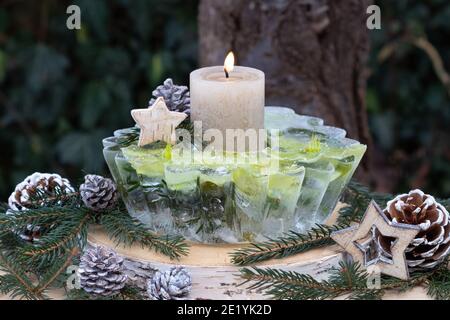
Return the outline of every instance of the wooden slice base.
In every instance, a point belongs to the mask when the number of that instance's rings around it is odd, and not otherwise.
[[[152,267],[164,270],[176,265],[182,265],[188,268],[192,275],[193,281],[193,289],[188,299],[209,299],[234,300],[266,299],[262,292],[251,290],[247,290],[245,286],[237,286],[243,282],[239,275],[239,268],[232,264],[229,254],[242,245],[220,245],[190,244],[190,254],[176,262],[164,256],[142,248],[138,245],[129,247],[115,244],[100,227],[92,227],[88,236],[89,245],[102,245],[114,249],[126,258],[125,262],[135,279],[138,286],[145,287],[145,279],[153,274]],[[344,255],[339,247],[335,245],[313,250],[283,259],[266,261],[257,265],[263,267],[270,267],[279,269],[296,271],[302,273],[307,273],[319,280],[328,278],[330,268],[337,267]],[[392,291],[387,292],[383,299],[400,299],[417,300],[430,299],[426,293],[426,289],[422,287],[417,287],[406,292]],[[53,299],[61,300],[66,299],[63,289],[54,289],[47,293]],[[339,205],[327,224],[334,224],[337,217],[337,211],[343,205]],[[8,295],[0,295],[0,300],[8,300],[13,299]]]
[[[171,260],[167,257],[139,246],[128,247],[114,244],[100,227],[91,228],[88,238],[90,244],[100,245],[112,248],[128,260],[149,263],[152,267],[162,270],[166,270],[175,265],[183,265],[192,273],[193,287],[189,299],[265,299],[261,292],[250,290],[246,290],[245,286],[238,286],[243,280],[239,276],[239,267],[232,265],[230,255],[233,251],[242,247],[243,245],[220,244],[213,245],[189,243],[189,255],[177,260]],[[282,259],[265,261],[257,265],[263,267],[267,267],[310,274],[317,279],[327,279],[330,268],[337,267],[343,256],[342,252],[337,245],[320,249],[316,249],[297,255]]]
[[[183,258],[178,261],[172,261],[166,257],[137,246],[127,247],[115,245],[100,228],[94,228],[89,235],[89,243],[94,244],[108,246],[127,258],[127,262],[147,263],[156,268],[167,269],[175,265],[182,265],[188,268],[192,275],[193,281],[192,291],[188,299],[246,300],[267,299],[262,292],[254,290],[247,290],[245,286],[238,286],[243,282],[239,275],[239,268],[231,264],[229,253],[240,246],[233,245],[213,245],[191,244],[189,256]],[[337,267],[344,255],[337,245],[327,247],[316,249],[283,259],[266,261],[257,265],[263,267],[269,267],[309,274],[319,280],[328,279],[330,268]],[[416,287],[403,293],[395,290],[388,291],[382,299],[388,300],[423,300],[432,299],[427,295],[425,287]]]
[[[189,243],[189,255],[177,260],[171,260],[167,257],[137,245],[129,247],[115,244],[107,235],[101,227],[92,227],[89,233],[88,240],[90,245],[100,245],[112,248],[126,258],[126,263],[133,268],[140,269],[140,265],[147,265],[157,269],[166,270],[175,265],[182,265],[189,269],[192,275],[193,284],[192,291],[187,299],[216,299],[225,300],[229,299],[240,300],[267,299],[262,292],[257,290],[248,290],[245,286],[239,286],[243,281],[239,274],[240,267],[232,265],[230,254],[246,244],[209,244]],[[312,250],[282,259],[275,259],[262,262],[255,266],[266,267],[309,274],[318,280],[328,279],[330,268],[338,267],[344,256],[341,248],[336,245]],[[393,291],[386,294],[385,299],[428,299],[424,288],[419,287],[405,293]],[[330,225],[335,223],[342,204],[338,204],[333,214],[326,223]],[[142,275],[146,276],[145,269]],[[141,285],[146,282],[141,281]]]
[[[239,276],[239,267],[232,264],[230,254],[247,244],[208,244],[190,243],[189,254],[177,261],[171,260],[168,257],[137,245],[129,247],[121,245],[116,245],[100,227],[92,227],[89,233],[88,240],[91,245],[100,245],[112,248],[125,257],[128,263],[137,262],[137,269],[143,262],[157,269],[166,270],[175,265],[182,265],[189,269],[192,275],[193,283],[192,291],[189,297],[191,299],[261,299],[265,298],[261,292],[253,290],[248,290],[243,286],[238,286],[244,281]],[[325,247],[282,259],[275,259],[257,264],[257,266],[274,268],[310,274],[317,279],[327,279],[330,268],[337,267],[344,255],[338,246]],[[336,219],[338,210],[343,204],[339,204],[334,213],[330,218],[328,224],[334,223]]]

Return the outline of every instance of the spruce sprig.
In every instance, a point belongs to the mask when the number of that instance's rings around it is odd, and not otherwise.
[[[332,270],[329,280],[319,281],[315,279],[310,275],[290,271],[286,271],[268,268],[267,269],[255,268],[245,268],[241,270],[241,275],[245,280],[244,284],[251,282],[249,289],[257,289],[264,290],[266,295],[270,295],[272,298],[282,300],[316,300],[333,299],[350,293],[349,299],[379,299],[381,296],[381,290],[372,290],[367,288],[367,274],[362,270],[358,264],[341,262],[339,269]]]
[[[233,263],[237,265],[248,265],[271,259],[280,259],[312,249],[321,247],[332,244],[331,233],[348,227],[347,223],[342,223],[335,226],[317,225],[305,234],[303,234],[292,231],[281,237],[274,239],[269,238],[268,241],[260,243],[251,243],[245,247],[234,251],[231,255]]]
[[[447,266],[448,266],[448,262],[443,265],[446,266],[440,268],[429,277],[427,279],[427,287],[428,295],[436,299],[443,300],[450,300],[450,271]]]
[[[100,219],[100,223],[105,229],[111,238],[117,242],[127,245],[139,244],[168,256],[172,259],[177,259],[188,254],[188,246],[184,240],[184,238],[179,236],[159,235],[152,232],[147,228],[138,220],[133,218],[123,210],[117,210],[109,214],[103,215]]]
[[[380,287],[373,289],[368,287],[368,275],[357,262],[343,262],[339,263],[339,268],[331,269],[328,280],[318,281],[310,275],[289,271],[267,268],[245,268],[241,269],[241,276],[245,281],[240,285],[245,285],[249,283],[248,289],[258,289],[263,291],[273,299],[296,300],[315,300],[332,299],[342,297],[351,300],[366,300],[381,299],[387,290],[396,290],[402,292],[406,291],[416,286],[423,285],[427,287],[428,295],[436,299],[443,299],[450,300],[450,272],[447,261],[434,270],[418,271],[412,273],[410,280],[407,281],[387,276],[382,276]]]
[[[9,232],[14,229],[19,230],[25,228],[30,225],[44,227],[61,223],[65,223],[66,221],[70,221],[79,214],[85,211],[79,206],[67,205],[63,206],[56,205],[48,207],[41,207],[24,211],[17,211],[9,210],[0,212],[0,235]]]
[[[7,253],[0,253],[0,269],[4,274],[0,275],[0,292],[3,294],[8,295],[12,298],[23,298],[29,300],[34,300],[39,299],[44,297],[35,294],[33,282],[29,278],[25,272],[23,267],[17,260],[15,256]]]
[[[68,192],[63,186],[55,185],[51,192],[49,191],[45,191],[40,189],[36,189],[34,193],[30,194],[28,201],[22,202],[21,204],[29,209],[45,207],[60,206],[72,204],[79,203],[79,191],[74,191]]]
[[[319,281],[308,275],[290,271],[285,271],[273,269],[246,268],[241,270],[241,275],[245,280],[244,284],[249,282],[254,283],[249,287],[252,289],[260,289],[265,290],[265,294],[269,295],[274,299],[297,300],[315,300],[334,299],[340,297],[344,297],[349,300],[368,300],[381,299],[386,289],[397,289],[405,286],[409,288],[418,283],[416,282],[408,282],[401,280],[390,278],[387,285],[383,285],[377,289],[368,288],[367,283],[368,275],[357,263],[341,262],[338,269],[332,269],[328,280]]]
[[[148,299],[144,295],[142,291],[135,287],[129,286],[131,285],[126,285],[120,292],[119,294],[112,296],[96,296],[88,293],[82,289],[78,289],[66,290],[67,300],[98,300],[102,301],[107,300],[141,300]]]
[[[365,186],[355,181],[351,181],[348,185],[343,194],[341,201],[347,205],[340,209],[338,222],[359,222],[363,216],[370,202],[373,200],[382,208],[386,207],[386,202],[394,198],[391,194],[387,194],[372,192]]]
[[[27,244],[18,250],[20,255],[24,258],[24,263],[31,263],[40,267],[48,264],[52,264],[62,256],[65,252],[69,251],[73,248],[83,248],[86,243],[88,228],[89,224],[92,220],[91,213],[87,210],[81,210],[74,215],[64,223],[58,225],[51,229],[44,236],[40,238],[38,243],[34,244]]]
[[[17,298],[21,299],[34,300],[49,299],[45,293],[56,281],[60,275],[64,273],[67,267],[72,263],[73,259],[79,252],[78,248],[71,248],[73,249],[66,253],[50,267],[48,268],[46,272],[39,276],[35,274],[30,270],[25,269],[17,255],[11,254],[0,253],[0,269],[5,273],[0,276],[0,293],[9,295],[12,298]],[[36,284],[36,279],[38,280]]]
[[[92,212],[83,205],[79,197],[75,197],[76,193],[65,195],[61,192],[55,192],[46,199],[44,194],[39,194],[31,199],[26,211],[12,211],[7,204],[0,204],[0,268],[3,273],[0,277],[0,292],[9,295],[14,298],[27,299],[49,299],[45,292],[51,287],[64,287],[66,267],[72,263],[86,244],[89,225],[102,220],[104,225],[115,237],[120,242],[129,244],[138,243],[174,258],[187,254],[187,248],[183,238],[156,235],[148,231],[143,224],[133,218],[127,213],[123,203],[118,204],[116,208],[99,213]],[[31,243],[21,239],[19,234],[29,227],[39,226],[42,233],[39,238]],[[131,299],[134,293],[131,287],[121,295],[122,299]]]
[[[117,138],[117,143],[120,148],[124,148],[129,146],[137,142],[139,138],[140,130],[141,129],[137,127],[133,127],[127,133],[123,134]]]

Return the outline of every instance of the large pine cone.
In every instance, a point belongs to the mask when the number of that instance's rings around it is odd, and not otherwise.
[[[81,288],[89,294],[105,296],[111,296],[117,294],[125,286],[127,279],[123,263],[125,260],[112,250],[99,246],[94,246],[94,247],[87,249],[82,256],[78,272]]]
[[[399,223],[417,225],[422,229],[406,250],[406,257],[408,265],[411,269],[428,269],[436,266],[443,261],[450,252],[450,230],[449,215],[448,211],[431,196],[426,194],[419,190],[413,190],[407,194],[403,194],[388,202],[384,214],[394,223]],[[388,237],[384,237],[378,234],[378,241],[382,250],[384,255],[391,257],[390,250],[392,244],[395,239]]]
[[[14,191],[9,198],[8,203],[11,210],[18,211],[24,211],[34,207],[39,206],[39,201],[32,201],[35,200],[39,200],[45,198],[51,198],[63,194],[67,194],[75,192],[69,181],[57,174],[45,174],[36,172],[28,177],[22,182],[17,185]],[[45,203],[41,203],[42,206]]]
[[[96,212],[112,208],[114,207],[117,201],[118,197],[117,189],[115,183],[111,179],[105,178],[101,176],[95,175],[86,175],[84,184],[80,185],[80,192],[81,198],[86,207]]]
[[[150,299],[157,300],[176,300],[182,298],[190,293],[192,286],[192,282],[191,277],[189,273],[185,268],[181,267],[173,267],[169,270],[164,272],[157,271],[152,279],[148,281],[147,286],[147,292]]]
[[[25,211],[45,205],[48,203],[45,199],[49,199],[58,198],[57,202],[60,201],[62,195],[67,194],[74,193],[75,191],[68,180],[57,174],[49,174],[36,172],[28,177],[22,182],[17,185],[14,192],[9,196],[8,203],[10,210],[7,214],[14,214],[14,211]],[[15,230],[20,237],[24,240],[32,242],[36,242],[44,231],[38,226],[28,225],[24,230]]]
[[[174,85],[172,79],[168,78],[170,79],[165,80],[163,85],[157,87],[152,93],[155,98],[152,98],[149,103],[149,105],[154,105],[156,98],[163,97],[168,108],[173,111],[183,112],[190,115],[190,93],[188,87],[182,86]]]

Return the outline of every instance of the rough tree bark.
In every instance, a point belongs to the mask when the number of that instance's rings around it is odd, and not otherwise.
[[[369,45],[368,31],[366,27],[366,10],[371,1],[367,0],[211,0],[201,0],[199,15],[200,61],[202,65],[221,65],[228,50],[232,50],[237,54],[238,64],[262,69],[266,74],[266,105],[284,105],[293,107],[298,113],[323,117],[328,124],[345,128],[348,132],[348,136],[368,145],[369,150],[359,176],[366,180],[370,165],[371,140],[365,107],[365,97],[367,73],[365,66],[368,57]]]

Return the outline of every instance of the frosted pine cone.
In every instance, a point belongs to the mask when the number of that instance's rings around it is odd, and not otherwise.
[[[191,277],[189,273],[186,268],[180,267],[173,267],[169,270],[164,272],[157,271],[152,279],[148,281],[147,286],[147,292],[150,299],[157,300],[177,300],[184,297],[190,293],[192,286],[192,282]]]
[[[117,189],[115,183],[111,179],[105,178],[101,176],[95,175],[86,175],[84,184],[80,185],[80,192],[81,198],[86,207],[94,211],[100,211],[108,209],[113,208],[117,201],[118,197]]]
[[[147,282],[152,279],[154,275],[159,269],[154,268],[150,263],[131,260],[125,258],[124,262],[125,272],[128,277],[128,283],[133,286],[137,288],[145,294],[147,287]]]
[[[163,97],[168,108],[173,111],[183,112],[190,115],[190,93],[188,87],[182,86],[174,85],[172,79],[168,78],[170,79],[165,80],[163,85],[157,87],[152,93],[155,98],[152,98],[149,103],[149,105],[154,105],[156,98]]]
[[[82,256],[78,272],[81,288],[88,293],[95,295],[110,296],[117,294],[125,286],[127,279],[123,265],[124,259],[112,250],[100,246],[96,246],[86,250]]]
[[[422,229],[406,250],[406,257],[409,268],[425,269],[433,268],[443,261],[450,252],[450,228],[449,215],[448,211],[431,196],[426,194],[419,190],[413,190],[407,194],[403,194],[388,202],[384,214],[394,223],[399,223],[417,225]],[[395,239],[378,235],[378,240],[384,255],[390,256],[390,249],[392,244]]]
[[[24,211],[42,204],[35,200],[50,198],[60,195],[67,194],[75,192],[69,181],[57,174],[45,174],[36,172],[28,177],[22,182],[17,185],[14,191],[9,198],[8,203],[11,210],[18,211]]]
[[[68,180],[57,174],[46,174],[36,172],[28,177],[22,182],[17,185],[14,192],[9,196],[8,203],[10,210],[7,214],[15,214],[14,211],[25,211],[45,205],[52,201],[54,197],[56,202],[62,201],[60,200],[66,194],[74,193],[75,191]],[[28,225],[24,230],[14,230],[23,240],[32,242],[37,241],[43,232],[42,228],[38,226]]]

